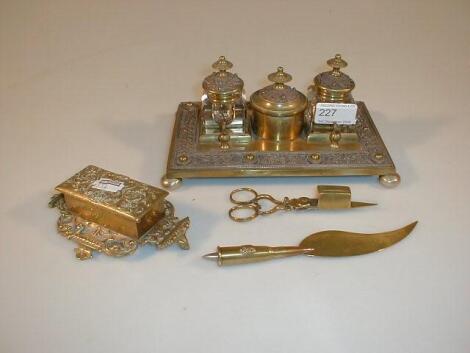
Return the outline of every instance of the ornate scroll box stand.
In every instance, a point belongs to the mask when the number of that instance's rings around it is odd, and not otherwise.
[[[189,249],[189,243],[186,237],[186,232],[189,227],[190,222],[188,217],[181,220],[174,215],[174,207],[169,201],[165,200],[168,192],[132,179],[124,175],[114,173],[95,166],[90,165],[60,184],[55,189],[60,193],[53,196],[49,204],[50,208],[57,208],[60,214],[57,224],[57,231],[66,238],[75,242],[78,246],[75,250],[76,257],[81,260],[92,258],[93,252],[100,252],[109,256],[120,257],[134,253],[139,246],[151,244],[160,249],[176,244],[183,249]]]
[[[262,140],[255,137],[249,142],[239,143],[232,141],[229,149],[222,149],[216,144],[208,144],[200,143],[202,125],[199,117],[202,106],[200,102],[182,102],[178,107],[168,159],[166,175],[161,178],[164,187],[173,188],[179,185],[186,178],[241,177],[292,176],[378,176],[381,184],[387,187],[393,187],[399,184],[400,178],[384,143],[364,103],[360,101],[355,101],[358,107],[356,129],[358,139],[354,143],[340,142],[339,148],[332,148],[327,144],[308,142],[305,136],[289,141],[281,141],[277,142]],[[248,118],[253,114],[248,102],[247,109]]]
[[[109,229],[96,223],[85,220],[71,212],[66,205],[63,194],[56,194],[51,199],[49,207],[58,209],[60,215],[57,222],[57,229],[60,234],[66,238],[76,243],[75,254],[77,259],[84,260],[92,258],[93,252],[97,252],[114,257],[121,257],[133,254],[138,248],[147,245],[153,245],[159,249],[163,249],[176,243],[180,248],[185,250],[189,249],[189,243],[186,236],[186,232],[190,223],[189,218],[180,219],[174,216],[174,206],[169,202],[164,200],[164,216],[142,236],[138,239],[134,239]]]

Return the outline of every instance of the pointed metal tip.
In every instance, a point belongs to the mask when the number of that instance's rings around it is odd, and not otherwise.
[[[210,260],[218,260],[218,253],[214,252],[215,253],[211,253],[204,255],[203,254],[203,258]]]
[[[351,207],[353,208],[358,207],[375,206],[378,204],[376,203],[372,203],[360,202],[352,201],[351,203]]]
[[[415,221],[411,223],[408,225],[404,227],[408,229],[409,229],[410,233],[413,230],[418,223],[418,221]]]

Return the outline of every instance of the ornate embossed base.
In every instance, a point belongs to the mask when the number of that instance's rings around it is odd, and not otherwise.
[[[290,141],[273,142],[254,138],[251,142],[242,144],[232,143],[230,149],[222,150],[215,144],[210,145],[199,143],[199,130],[198,117],[201,104],[196,102],[180,103],[177,113],[169,155],[165,180],[172,180],[190,178],[281,176],[340,176],[367,175],[384,176],[397,175],[396,169],[383,141],[372,120],[364,102],[358,102],[358,114],[356,128],[359,139],[349,144],[347,140],[340,142],[338,148],[332,148],[329,143],[322,143],[308,142],[306,136]],[[386,183],[388,187],[398,185],[398,182]],[[249,117],[252,112],[248,106]],[[385,177],[381,177],[382,184]]]
[[[189,250],[189,244],[186,236],[186,232],[190,224],[189,218],[187,217],[181,220],[174,216],[174,206],[166,200],[164,206],[165,216],[160,220],[142,236],[138,239],[133,239],[92,222],[87,221],[71,213],[66,206],[62,193],[52,196],[49,206],[56,208],[61,212],[57,224],[57,228],[60,234],[79,245],[75,250],[75,254],[78,259],[83,260],[91,258],[93,251],[101,252],[109,256],[120,257],[132,254],[137,250],[138,246],[149,244],[155,245],[159,249],[165,248],[173,244],[177,244],[182,249]]]

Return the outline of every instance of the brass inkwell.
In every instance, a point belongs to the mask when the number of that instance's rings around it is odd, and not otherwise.
[[[400,177],[364,103],[360,101],[355,101],[351,93],[355,86],[354,80],[340,70],[348,65],[339,54],[327,62],[332,70],[317,75],[307,97],[302,93],[287,84],[293,79],[281,66],[267,77],[273,83],[253,93],[247,102],[243,93],[243,80],[235,74],[228,71],[233,66],[223,55],[212,66],[216,71],[204,79],[202,102],[183,102],[178,106],[166,173],[162,178],[162,185],[168,188],[176,187],[186,178],[280,176],[328,176],[377,175],[382,186],[393,187],[399,184]]]

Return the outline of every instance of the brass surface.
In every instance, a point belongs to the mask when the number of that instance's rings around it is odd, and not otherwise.
[[[309,236],[302,241],[299,246],[303,248],[313,249],[305,255],[311,256],[353,256],[365,254],[378,251],[386,248],[398,242],[411,233],[417,223],[417,221],[402,228],[393,231],[371,234],[356,233],[334,230],[325,231],[316,233]]]
[[[370,175],[381,176],[381,184],[388,186],[398,186],[395,166],[363,102],[355,102],[351,95],[356,83],[340,69],[348,65],[338,53],[334,58],[327,61],[332,70],[317,75],[309,95],[310,101],[300,92],[286,84],[293,78],[281,67],[267,77],[274,83],[253,93],[248,103],[243,96],[243,81],[235,75],[226,71],[233,66],[222,56],[213,66],[217,71],[205,78],[203,85],[205,93],[202,97],[202,102],[182,102],[177,111],[173,134],[164,181],[188,178],[273,176],[327,176]],[[353,103],[357,105],[356,121],[355,125],[317,124],[313,121],[317,102]]]
[[[340,148],[350,146],[355,146],[359,147],[359,138],[355,130],[355,126],[346,125],[342,125],[338,126],[339,131],[334,131],[334,125],[323,125],[315,124],[310,133],[308,134],[307,139],[308,142],[313,143],[320,145],[326,145],[330,144],[333,148],[332,143],[333,134],[339,134],[340,139],[334,138],[335,142],[334,147]]]
[[[210,111],[213,121],[218,124],[219,132],[217,139],[220,149],[225,150],[230,148],[230,144],[231,136],[229,127],[232,123],[236,115],[236,103],[243,100],[242,95],[244,82],[238,76],[226,71],[233,66],[231,62],[227,61],[225,57],[221,56],[211,67],[218,70],[204,79],[202,86],[210,104]],[[243,113],[244,116],[244,108]]]
[[[289,140],[293,140],[299,137],[301,133],[304,121],[304,111],[307,106],[307,101],[306,97],[296,89],[284,84],[292,79],[291,75],[285,73],[282,67],[278,67],[277,72],[269,74],[268,78],[273,84],[255,92],[251,96],[250,101],[253,114],[253,131],[259,138],[276,141]]]
[[[347,62],[343,60],[340,54],[336,54],[334,58],[328,60],[327,63],[332,69],[331,71],[324,72],[314,77],[314,88],[316,96],[316,100],[319,102],[342,103],[349,103],[353,101],[351,94],[351,92],[355,87],[354,81],[346,74],[339,70],[347,66]]]
[[[321,209],[335,209],[348,208],[352,207],[351,204],[351,191],[348,186],[326,185],[318,185],[317,188],[319,196],[318,201],[318,207]]]
[[[163,177],[162,175],[161,182],[162,186],[170,190],[174,190],[181,186],[182,182],[182,179],[180,178],[167,178],[167,176],[165,174]]]
[[[137,238],[147,231],[159,219],[163,216],[164,206],[164,198],[168,195],[167,191],[136,181],[126,176],[110,172],[95,166],[88,166],[67,180],[56,187],[57,191],[63,194],[68,207],[73,213],[86,220],[97,223],[105,227],[133,238]],[[101,189],[94,184],[103,180],[120,185],[121,190],[111,191]]]
[[[281,210],[286,211],[313,209],[344,209],[377,205],[372,203],[358,202],[351,201],[351,193],[350,188],[346,186],[324,185],[317,186],[319,195],[318,199],[306,197],[292,198],[285,197],[281,200],[277,200],[272,196],[268,194],[258,194],[254,189],[245,187],[233,190],[230,194],[230,201],[236,205],[228,211],[228,215],[233,221],[240,222],[245,222],[250,221],[259,216],[268,215]],[[265,210],[262,204],[265,200],[274,206]],[[237,214],[248,211],[249,216],[237,216]],[[251,195],[248,198],[242,199],[243,194]]]
[[[399,185],[401,181],[401,178],[399,174],[397,173],[390,173],[392,174],[381,175],[379,178],[379,182],[385,187],[389,188],[393,188]]]
[[[204,255],[204,258],[216,260],[219,266],[251,263],[292,256],[309,253],[310,249],[305,249],[295,246],[290,247],[286,246],[278,247],[245,245],[241,246],[218,247],[216,253]]]
[[[232,143],[230,149],[222,151],[216,146],[199,143],[199,123],[197,119],[201,103],[195,102],[186,102],[180,104],[177,112],[167,166],[166,179],[230,177],[275,176],[334,176],[357,175],[386,175],[397,173],[393,162],[363,102],[358,102],[358,120],[355,127],[359,139],[358,143],[340,145],[339,149],[333,149],[328,145],[320,143],[308,143],[306,139],[302,137],[292,141],[270,141],[253,138],[251,142],[239,144]],[[182,155],[189,156],[189,162],[182,163],[178,158]],[[377,160],[374,156],[380,152],[384,157]]]
[[[307,237],[297,246],[281,246],[277,247],[244,245],[240,246],[218,247],[216,252],[205,255],[203,256],[210,260],[216,260],[219,266],[227,265],[244,264],[303,254],[309,256],[353,256],[366,254],[382,250],[393,245],[409,235],[418,222],[414,222],[404,227],[396,230],[387,232],[371,234],[355,233],[335,230],[331,230],[315,233]]]
[[[223,56],[222,56],[211,66],[215,69],[218,70],[205,78],[202,85],[205,93],[207,94],[209,100],[213,103],[232,103],[241,98],[244,84],[243,80],[239,78],[237,74],[229,73],[231,72],[226,71],[234,65]]]
[[[252,140],[251,131],[251,125],[246,113],[245,102],[241,99],[234,104],[234,116],[231,122],[225,126],[225,130],[230,136],[230,141],[236,144],[243,143],[247,143]],[[213,119],[212,112],[212,106],[204,103],[199,115],[200,123],[199,132],[199,144],[220,144],[219,137],[222,131],[218,123]]]
[[[317,124],[314,121],[317,103],[355,103],[351,93],[355,86],[354,81],[347,75],[340,71],[340,69],[346,67],[347,63],[342,58],[340,54],[336,54],[334,58],[329,59],[327,63],[333,70],[325,72],[318,75],[314,78],[314,84],[311,88],[314,95],[310,101],[306,114],[307,121],[310,126],[309,132],[307,138],[308,142],[321,143],[329,143],[332,148],[340,148],[342,143],[358,143],[358,137],[354,126],[345,126]]]
[[[96,223],[88,221],[72,213],[68,207],[62,194],[57,194],[52,197],[49,206],[58,209],[60,214],[57,224],[58,232],[66,238],[75,242],[78,246],[75,250],[76,257],[81,260],[85,260],[91,258],[94,251],[103,253],[109,256],[118,257],[126,256],[135,252],[139,246],[149,245],[155,245],[157,248],[162,249],[174,244],[185,250],[189,249],[189,244],[186,235],[187,230],[190,224],[189,218],[179,219],[174,216],[174,207],[169,201],[163,201],[163,217],[156,222],[144,235],[137,239],[131,238],[123,234],[114,231]]]

